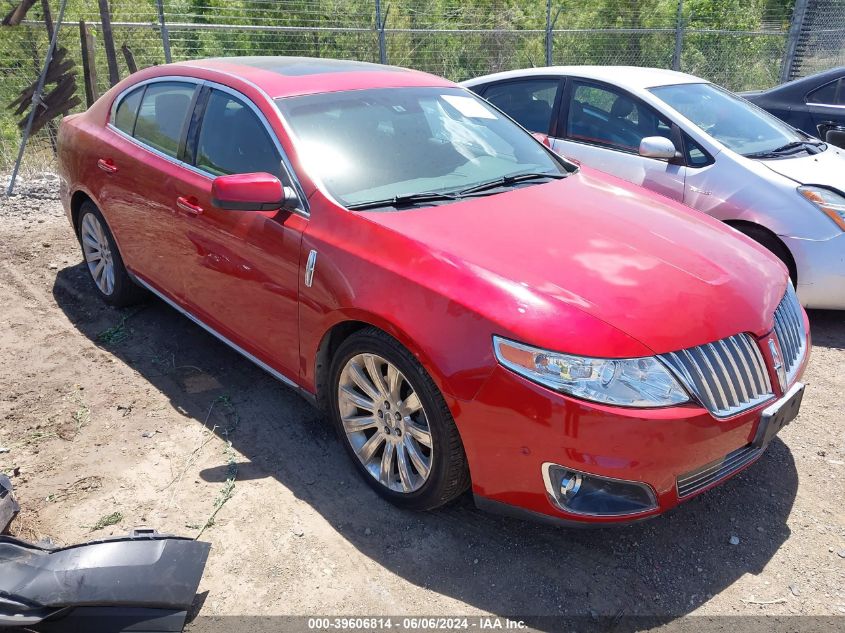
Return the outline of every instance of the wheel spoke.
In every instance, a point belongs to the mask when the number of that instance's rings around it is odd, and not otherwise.
[[[111,294],[114,288],[114,270],[113,265],[110,264],[106,266],[106,275],[107,289],[106,293]]]
[[[410,471],[408,467],[407,458],[407,448],[404,442],[397,447],[397,461],[398,469],[402,486],[404,492],[410,492],[413,488],[412,480]]]
[[[370,378],[380,394],[387,396],[388,392],[383,379],[380,369],[376,365],[375,357],[371,354],[366,354],[364,357],[364,362]]]
[[[427,478],[429,471],[429,466],[427,460],[420,452],[412,439],[406,436],[404,441],[404,445],[415,468],[423,479]]]
[[[374,402],[382,399],[382,397],[376,386],[371,382],[364,371],[359,364],[354,362],[349,364],[349,375],[357,386]]]
[[[83,242],[92,249],[98,251],[100,250],[100,244],[97,242],[95,237],[91,233],[87,231],[83,233]]]
[[[419,443],[429,448],[432,448],[432,441],[430,432],[417,425],[412,421],[406,419],[405,427],[406,431]]]
[[[422,409],[422,405],[416,392],[412,392],[406,399],[403,404],[407,415],[410,415]]]
[[[352,389],[346,386],[341,387],[341,396],[347,399],[350,403],[357,407],[374,413],[377,407],[373,401],[357,393]]]
[[[380,473],[380,481],[388,487],[391,487],[392,481],[393,460],[395,451],[395,446],[391,441],[386,444],[382,455]]]
[[[400,394],[400,389],[402,381],[402,377],[398,369],[391,364],[387,364],[387,391],[392,401],[398,402]]]
[[[369,463],[378,449],[385,441],[385,436],[381,433],[376,432],[361,447],[358,451],[358,455],[363,464]]]
[[[101,258],[98,261],[92,274],[94,277],[95,281],[99,284],[101,281],[105,266],[105,260]]]
[[[378,428],[380,425],[372,415],[368,415],[366,416],[350,416],[342,418],[344,427],[347,433],[361,432],[361,431],[372,428]]]

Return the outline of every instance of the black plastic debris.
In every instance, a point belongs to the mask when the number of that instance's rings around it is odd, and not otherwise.
[[[39,631],[53,631],[95,633],[116,633],[120,631],[171,633],[181,631],[194,598],[209,554],[210,544],[186,538],[160,534],[153,530],[135,530],[127,536],[111,538],[60,548],[52,548],[0,535],[0,626],[22,626]]]

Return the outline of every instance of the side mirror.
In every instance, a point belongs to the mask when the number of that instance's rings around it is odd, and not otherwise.
[[[843,148],[845,148],[845,128],[841,127],[837,127],[828,130],[825,135],[825,141],[833,145]]]
[[[640,144],[638,152],[640,156],[659,159],[674,159],[677,153],[677,149],[671,140],[660,136],[644,137]]]
[[[216,177],[212,183],[212,203],[220,209],[244,211],[271,211],[281,209],[293,209],[299,200],[293,188],[283,186],[281,182],[277,177],[265,172],[258,173],[236,174]]]

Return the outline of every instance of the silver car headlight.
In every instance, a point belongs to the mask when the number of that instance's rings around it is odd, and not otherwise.
[[[835,222],[839,228],[845,231],[845,197],[829,189],[823,187],[813,186],[801,186],[796,189],[803,197],[812,203]]]
[[[496,357],[501,365],[531,380],[555,390],[583,399],[605,404],[632,407],[660,407],[688,402],[690,398],[683,388],[664,365],[654,357],[624,359],[605,359],[584,357],[548,351],[494,336],[493,340]]]

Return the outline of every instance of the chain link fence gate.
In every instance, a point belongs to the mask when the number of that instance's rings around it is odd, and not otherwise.
[[[776,84],[786,70],[791,78],[843,62],[843,30],[845,26],[845,0],[726,0],[603,0],[580,4],[568,0],[227,0],[109,0],[115,48],[126,45],[132,52],[138,67],[204,57],[246,55],[294,55],[337,58],[388,63],[428,71],[457,81],[495,71],[552,64],[599,64],[653,66],[679,69],[737,90],[764,88]],[[38,4],[19,27],[0,27],[0,172],[6,180],[20,140],[18,120],[5,106],[37,78],[49,41]],[[99,95],[109,88],[109,73],[104,53],[98,4],[92,0],[70,0],[58,42],[76,62],[78,94],[84,99],[79,20],[84,20],[96,46],[95,66]],[[49,171],[54,167],[52,128],[47,127],[29,141],[21,174]],[[792,24],[793,9],[803,6],[800,24]],[[18,0],[0,0],[3,13]],[[129,72],[118,51],[121,78]]]

